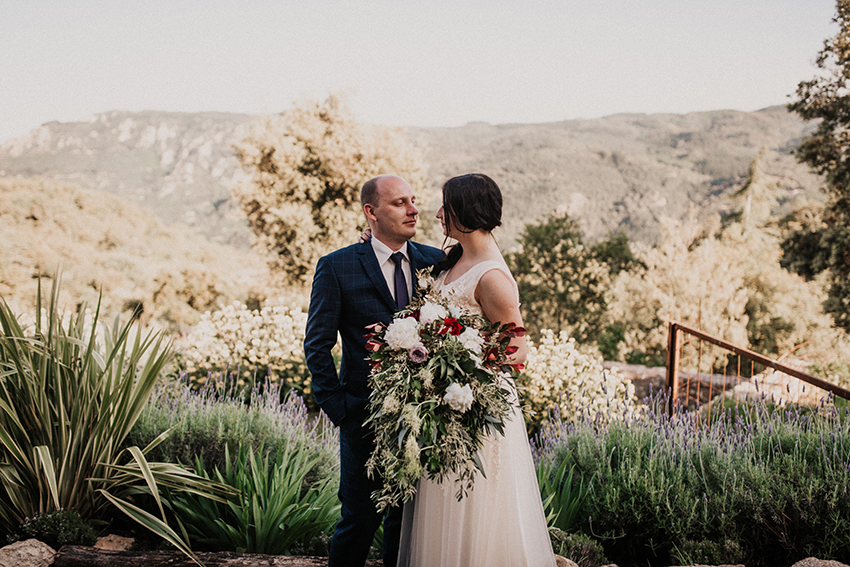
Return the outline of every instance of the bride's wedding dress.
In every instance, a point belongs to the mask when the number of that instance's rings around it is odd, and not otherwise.
[[[512,401],[513,416],[505,425],[505,435],[486,436],[483,449],[485,477],[479,473],[470,492],[459,501],[456,497],[458,488],[451,478],[440,485],[425,478],[420,480],[417,493],[413,501],[405,505],[398,567],[554,567],[556,563],[550,541],[526,430],[513,383],[509,380],[508,388],[513,392]],[[475,313],[483,312],[474,295],[479,281],[484,274],[493,269],[503,270],[514,282],[506,265],[497,261],[487,261],[478,264],[451,283],[445,284],[446,271],[437,278],[436,285],[453,303]]]

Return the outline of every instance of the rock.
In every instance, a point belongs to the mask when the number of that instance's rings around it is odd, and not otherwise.
[[[812,557],[810,557],[797,562],[791,567],[849,567],[845,564],[834,560],[823,560]]]
[[[556,567],[579,567],[574,561],[570,560],[556,554]]]
[[[29,539],[24,541],[20,541],[4,547],[0,549],[0,567],[46,567],[53,564],[56,551],[46,544],[35,539]]]
[[[94,546],[95,548],[112,551],[126,551],[130,550],[135,542],[135,538],[124,537],[113,534],[109,534],[109,535],[98,538]]]

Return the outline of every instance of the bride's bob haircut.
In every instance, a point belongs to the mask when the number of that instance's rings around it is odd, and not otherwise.
[[[501,225],[503,200],[501,192],[497,184],[489,176],[479,173],[471,173],[450,178],[443,186],[442,191],[444,213],[451,222],[446,224],[448,231],[455,229],[462,232],[471,232],[480,229],[488,232]]]

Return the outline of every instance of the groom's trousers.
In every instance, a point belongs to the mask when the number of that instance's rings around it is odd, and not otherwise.
[[[376,531],[384,517],[384,566],[395,567],[397,563],[402,515],[402,508],[393,508],[383,517],[371,499],[371,493],[381,488],[380,481],[369,479],[366,474],[366,463],[374,446],[374,436],[369,428],[363,425],[364,415],[348,415],[340,424],[340,481],[339,496],[341,503],[341,519],[337,525],[330,548],[329,567],[362,567],[365,563]]]

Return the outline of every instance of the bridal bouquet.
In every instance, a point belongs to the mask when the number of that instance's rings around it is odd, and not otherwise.
[[[377,324],[370,326],[367,345],[373,366],[370,382],[373,391],[369,407],[371,416],[365,421],[375,433],[376,445],[367,464],[367,475],[382,478],[383,488],[372,495],[381,510],[410,500],[415,493],[417,480],[423,476],[442,481],[452,473],[458,486],[458,500],[471,489],[477,471],[485,474],[480,452],[485,435],[503,434],[505,421],[510,413],[506,390],[500,385],[501,378],[510,378],[515,370],[504,362],[517,348],[509,345],[511,338],[524,335],[526,330],[511,323],[504,325],[489,323],[484,316],[465,312],[433,288],[434,279],[424,271],[417,273],[420,291],[409,307],[399,312],[388,326]]]

